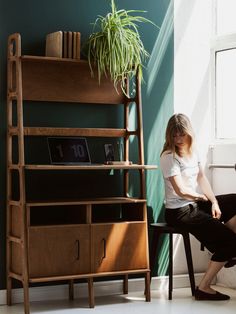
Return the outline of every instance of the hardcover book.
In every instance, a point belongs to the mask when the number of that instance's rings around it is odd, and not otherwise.
[[[62,31],[58,31],[53,33],[47,34],[46,39],[46,56],[52,57],[56,57],[61,58],[62,56],[63,39],[63,35]]]

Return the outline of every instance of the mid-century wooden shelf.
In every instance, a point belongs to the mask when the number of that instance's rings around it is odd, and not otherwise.
[[[136,95],[131,99],[120,90],[116,91],[113,84],[109,78],[103,78],[99,84],[96,75],[92,78],[88,62],[69,59],[21,55],[21,38],[19,34],[12,34],[8,40],[7,132],[7,304],[12,305],[12,278],[22,282],[24,293],[24,304],[25,314],[30,314],[29,284],[67,280],[69,284],[69,298],[74,299],[74,279],[87,279],[89,306],[94,308],[93,278],[119,275],[124,278],[123,292],[128,294],[128,276],[132,274],[144,275],[146,301],[150,301],[150,275],[148,246],[147,209],[145,178],[145,171],[158,168],[154,165],[145,165],[144,155],[141,90],[138,74],[136,80]],[[35,142],[39,136],[43,140],[48,136],[76,136],[106,138],[122,139],[124,146],[123,164],[60,165],[27,163],[28,157],[32,152],[28,145],[27,136]],[[35,106],[40,106],[42,102],[53,102],[57,113],[56,102],[90,105],[115,105],[116,111],[122,109],[123,115],[123,128],[108,128],[106,124],[101,128],[82,128],[70,126],[70,120],[66,121],[67,127],[37,126],[27,126],[24,120],[24,108],[27,101],[34,102]],[[130,137],[136,137],[135,145],[137,153],[136,163],[130,164]],[[136,109],[136,126],[133,130],[130,126],[130,104]],[[63,180],[64,176],[73,177],[73,198]],[[105,175],[99,182],[93,190],[90,176]],[[119,184],[112,186],[109,170],[120,170],[115,173]],[[130,187],[135,179],[139,195],[129,196]],[[42,180],[49,180],[49,191],[43,196],[44,181],[36,182]],[[108,194],[108,184],[117,190]],[[138,176],[131,177],[130,171],[138,171]],[[80,175],[87,178],[80,182]],[[36,188],[28,191],[29,185]],[[62,190],[56,191],[62,183]],[[105,190],[100,194],[100,186]],[[54,191],[58,192],[55,199]],[[37,190],[36,197],[33,191]],[[85,180],[88,186],[84,185]]]

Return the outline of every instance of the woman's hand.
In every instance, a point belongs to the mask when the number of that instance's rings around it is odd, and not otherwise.
[[[196,198],[197,201],[201,201],[205,202],[208,201],[208,197],[207,199],[206,195],[202,194],[198,194],[200,195]]]
[[[221,215],[221,211],[219,207],[217,200],[216,202],[213,202],[212,205],[212,217],[218,219],[220,219]]]

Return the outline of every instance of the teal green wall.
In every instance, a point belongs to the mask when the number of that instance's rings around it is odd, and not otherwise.
[[[24,0],[18,1],[9,0],[0,2],[0,110],[0,138],[1,142],[0,157],[0,249],[0,289],[5,288],[5,202],[6,188],[5,184],[6,172],[6,161],[5,157],[6,151],[5,143],[6,133],[6,62],[7,40],[8,35],[18,31],[22,37],[22,54],[44,55],[44,43],[46,34],[58,30],[65,30],[80,31],[82,35],[82,42],[87,38],[93,27],[89,24],[94,21],[97,15],[105,15],[110,9],[109,0],[72,0],[68,1],[56,0]],[[172,25],[173,13],[172,0],[115,0],[118,8],[147,10],[146,16],[162,28],[159,30],[149,24],[140,24],[140,33],[145,46],[152,56],[144,72],[145,82],[142,88],[143,100],[144,134],[145,144],[145,161],[152,164],[159,164],[159,157],[164,135],[164,129],[167,120],[173,111],[173,30]],[[150,210],[150,220],[156,220],[160,215],[163,202],[163,191],[162,182],[159,170],[147,173],[147,189],[148,203]],[[36,123],[41,109],[32,105],[28,110],[34,113],[34,119]],[[87,108],[85,112],[87,122],[89,115],[94,121],[94,107],[91,112]],[[71,106],[72,114],[66,118],[73,120],[76,108]],[[111,121],[119,124],[120,118],[118,114],[116,121]],[[63,120],[65,116],[63,112],[58,118]],[[48,110],[44,108],[45,118]],[[103,116],[98,118],[105,119]]]

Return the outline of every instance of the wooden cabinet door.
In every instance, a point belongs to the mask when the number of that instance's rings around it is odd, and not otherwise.
[[[81,274],[90,272],[90,229],[88,225],[66,226],[56,226],[45,226],[29,227],[29,273],[30,277],[60,276],[67,275]]]
[[[100,224],[96,224],[92,225],[92,272],[104,272],[141,269],[147,268],[147,259],[148,261],[147,252],[147,236],[145,223],[139,222],[133,223]]]

